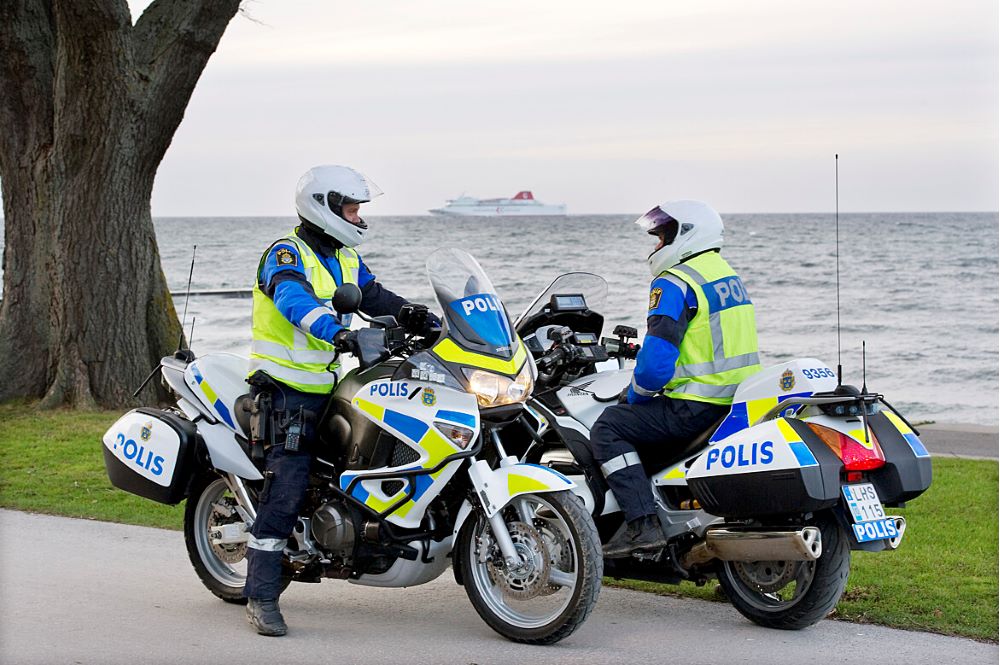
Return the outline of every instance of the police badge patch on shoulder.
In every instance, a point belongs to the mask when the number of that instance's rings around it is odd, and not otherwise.
[[[653,310],[657,308],[660,302],[662,294],[662,289],[658,287],[651,290],[649,298],[649,310]]]
[[[277,250],[275,255],[278,266],[294,266],[298,265],[298,257],[290,249],[282,247]]]

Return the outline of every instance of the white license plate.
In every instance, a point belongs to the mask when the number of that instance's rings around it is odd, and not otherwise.
[[[872,483],[864,483],[855,485],[842,485],[842,491],[855,523],[871,522],[885,519],[886,515],[880,500]]]

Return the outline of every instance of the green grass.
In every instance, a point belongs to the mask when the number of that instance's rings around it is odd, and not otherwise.
[[[998,466],[996,462],[944,458],[934,460],[934,482],[928,492],[898,512],[906,517],[908,526],[901,548],[895,552],[853,553],[849,586],[834,615],[838,618],[996,641],[998,637]],[[119,412],[37,411],[31,405],[0,404],[0,507],[37,512],[174,529],[182,528],[183,506],[163,506],[112,488],[105,475],[100,440]],[[612,584],[651,592],[719,600],[714,582],[701,589],[689,583],[673,586],[607,579]]]
[[[111,486],[104,469],[101,436],[122,413],[93,411],[38,411],[28,405],[0,404],[0,507],[50,514],[181,530],[183,523],[183,506],[166,506],[126,493]]]

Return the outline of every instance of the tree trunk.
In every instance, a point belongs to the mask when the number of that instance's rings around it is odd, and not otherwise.
[[[82,3],[71,0],[6,0],[0,7],[0,172],[3,184],[5,231],[3,302],[0,306],[0,400],[42,398],[43,406],[119,406],[131,402],[131,394],[163,355],[173,352],[181,331],[161,266],[150,213],[150,200],[155,172],[176,130],[197,80],[239,5],[239,0],[156,0],[133,27],[125,0],[104,0]],[[156,382],[140,398],[155,399]]]

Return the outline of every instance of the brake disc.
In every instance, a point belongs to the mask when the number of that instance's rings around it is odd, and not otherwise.
[[[515,568],[508,568],[497,560],[502,557],[491,558],[486,565],[490,576],[504,595],[514,600],[527,600],[542,594],[547,587],[551,566],[547,548],[540,534],[534,527],[522,522],[510,522],[507,526],[520,562]]]
[[[794,579],[801,561],[760,561],[750,562],[732,561],[731,565],[742,580],[750,587],[764,593],[775,593],[783,588]]]
[[[571,545],[568,539],[561,530],[542,519],[534,519],[534,525],[543,538],[549,554],[548,558],[551,570],[570,571],[573,565],[573,554]],[[550,595],[560,590],[562,586],[555,584],[548,584],[540,591],[540,595]]]
[[[214,504],[212,513],[209,517],[207,526],[209,533],[216,527],[240,522],[239,515],[232,507],[233,500],[225,497],[223,505]],[[232,543],[220,544],[212,543],[209,537],[209,542],[213,552],[218,559],[228,564],[238,563],[246,557],[247,543]],[[228,507],[228,514],[225,512]]]

